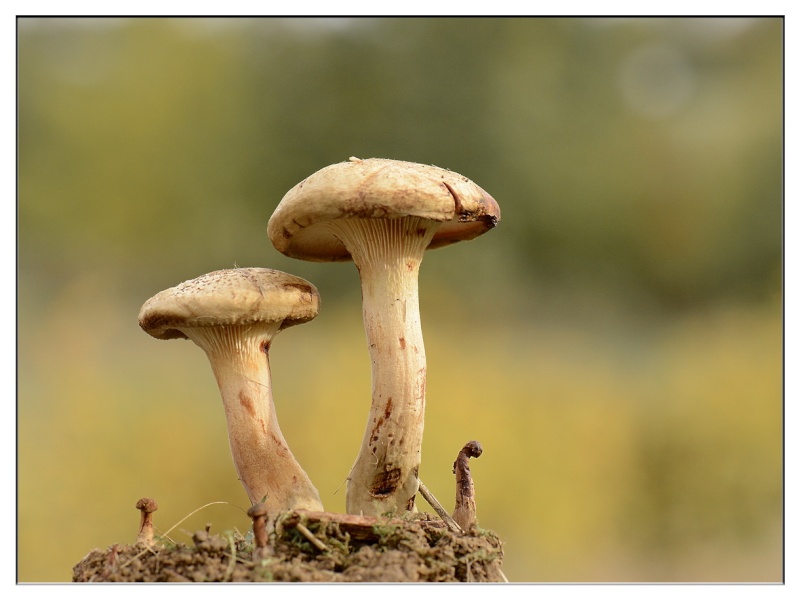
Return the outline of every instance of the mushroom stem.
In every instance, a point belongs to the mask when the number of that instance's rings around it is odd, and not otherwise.
[[[420,321],[418,291],[418,274],[423,255],[439,223],[431,220],[413,217],[382,220],[352,218],[331,222],[330,227],[351,254],[361,277],[363,318],[372,366],[372,401],[366,429],[357,458],[348,479],[346,507],[350,514],[378,515],[398,509],[416,511],[415,497],[418,490],[418,478],[424,422],[426,375],[426,359]]]
[[[258,322],[253,324],[206,327],[183,327],[184,334],[206,352],[219,387],[225,411],[231,451],[235,467],[252,505],[264,502],[267,512],[271,515],[290,509],[323,510],[317,490],[291,452],[279,427],[273,400],[268,351],[272,339],[280,329],[281,322],[263,323]]]
[[[479,457],[483,451],[479,441],[469,441],[459,453],[453,467],[453,472],[456,477],[456,497],[455,506],[452,516],[454,520],[464,531],[468,532],[477,525],[474,483],[472,479],[469,464],[469,457]]]

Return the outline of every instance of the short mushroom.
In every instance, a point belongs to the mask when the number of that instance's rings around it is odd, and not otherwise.
[[[141,513],[140,518],[140,526],[136,541],[138,545],[153,546],[155,539],[155,528],[153,522],[152,514],[159,508],[155,500],[150,498],[141,498],[136,504],[136,509],[139,509]]]
[[[470,532],[477,524],[475,493],[475,489],[469,465],[469,459],[480,457],[483,452],[481,444],[477,441],[469,441],[460,451],[453,465],[453,472],[456,477],[456,486],[455,507],[451,517],[465,532]]]
[[[501,217],[497,202],[484,190],[462,175],[434,166],[384,159],[353,159],[323,168],[296,185],[285,195],[269,220],[268,233],[275,248],[288,256],[311,261],[354,261],[361,277],[363,317],[372,365],[372,402],[362,445],[348,479],[346,506],[350,514],[377,515],[394,510],[415,510],[425,409],[426,363],[419,313],[418,272],[425,250],[476,237],[494,227]]]
[[[268,543],[267,525],[268,511],[264,503],[259,503],[250,507],[247,512],[248,516],[253,520],[253,528],[255,549],[253,555],[255,559],[259,559],[266,555]]]
[[[210,362],[221,393],[227,422],[231,452],[238,475],[252,504],[264,502],[270,515],[291,509],[323,510],[317,490],[291,452],[279,427],[274,405],[268,352],[273,338],[282,330],[313,319],[318,314],[319,298],[316,288],[305,280],[276,270],[260,268],[238,268],[212,272],[159,293],[144,303],[139,314],[139,326],[156,339],[187,338],[204,350]]]

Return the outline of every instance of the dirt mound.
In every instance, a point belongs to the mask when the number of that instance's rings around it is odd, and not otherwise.
[[[501,569],[503,554],[501,541],[494,532],[473,528],[467,533],[455,531],[440,520],[422,513],[402,518],[375,518],[318,512],[292,512],[278,517],[269,533],[265,544],[256,545],[252,531],[245,537],[235,533],[211,534],[209,529],[193,534],[193,547],[156,537],[154,544],[114,545],[105,550],[93,550],[73,568],[73,582],[232,582],[281,581],[306,582],[505,582]]]

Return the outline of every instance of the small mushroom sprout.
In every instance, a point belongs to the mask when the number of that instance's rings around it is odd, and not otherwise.
[[[292,453],[279,427],[274,405],[268,352],[273,339],[281,330],[313,319],[319,311],[319,296],[315,287],[303,279],[275,270],[260,268],[238,268],[212,272],[159,293],[144,303],[139,315],[139,325],[149,334],[159,339],[187,338],[204,350],[210,362],[220,390],[226,417],[231,451],[236,470],[252,504],[263,502],[271,515],[290,509],[323,510],[318,492]]]
[[[140,518],[140,525],[136,543],[139,545],[149,546],[153,546],[155,539],[155,531],[152,519],[152,515],[158,508],[156,501],[150,498],[141,498],[136,504],[136,509],[139,509],[141,513]]]
[[[495,199],[463,175],[433,166],[392,160],[354,158],[322,169],[296,185],[285,195],[269,220],[268,233],[275,248],[288,256],[311,261],[354,261],[361,278],[363,319],[372,366],[372,397],[369,415],[360,450],[348,478],[346,508],[350,514],[379,515],[391,511],[416,510],[426,394],[426,359],[419,312],[418,273],[425,250],[476,237],[497,225],[501,214]]]
[[[254,558],[259,559],[267,554],[268,544],[267,522],[268,514],[266,505],[261,502],[250,507],[247,512],[248,516],[252,519],[253,523],[254,542],[255,544]]]
[[[456,483],[456,495],[455,506],[452,516],[453,520],[467,533],[477,525],[477,521],[474,484],[471,475],[468,459],[480,457],[483,451],[479,441],[470,441],[460,451],[453,466]]]

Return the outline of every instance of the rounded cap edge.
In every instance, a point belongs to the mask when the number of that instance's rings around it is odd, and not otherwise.
[[[188,338],[180,328],[197,327],[207,327],[264,322],[283,322],[281,329],[309,321],[318,315],[319,308],[319,294],[315,286],[304,279],[276,270],[264,268],[236,268],[211,272],[187,281],[158,293],[144,303],[138,317],[139,326],[150,335],[158,339]]]
[[[500,210],[496,201],[484,190],[462,175],[436,166],[386,159],[352,159],[328,166],[312,174],[287,192],[269,220],[268,233],[275,248],[287,256],[312,261],[343,261],[352,259],[343,244],[324,225],[330,221],[342,218],[395,218],[414,216],[442,222],[428,248],[435,248],[463,240],[475,238],[496,226],[500,219]]]

